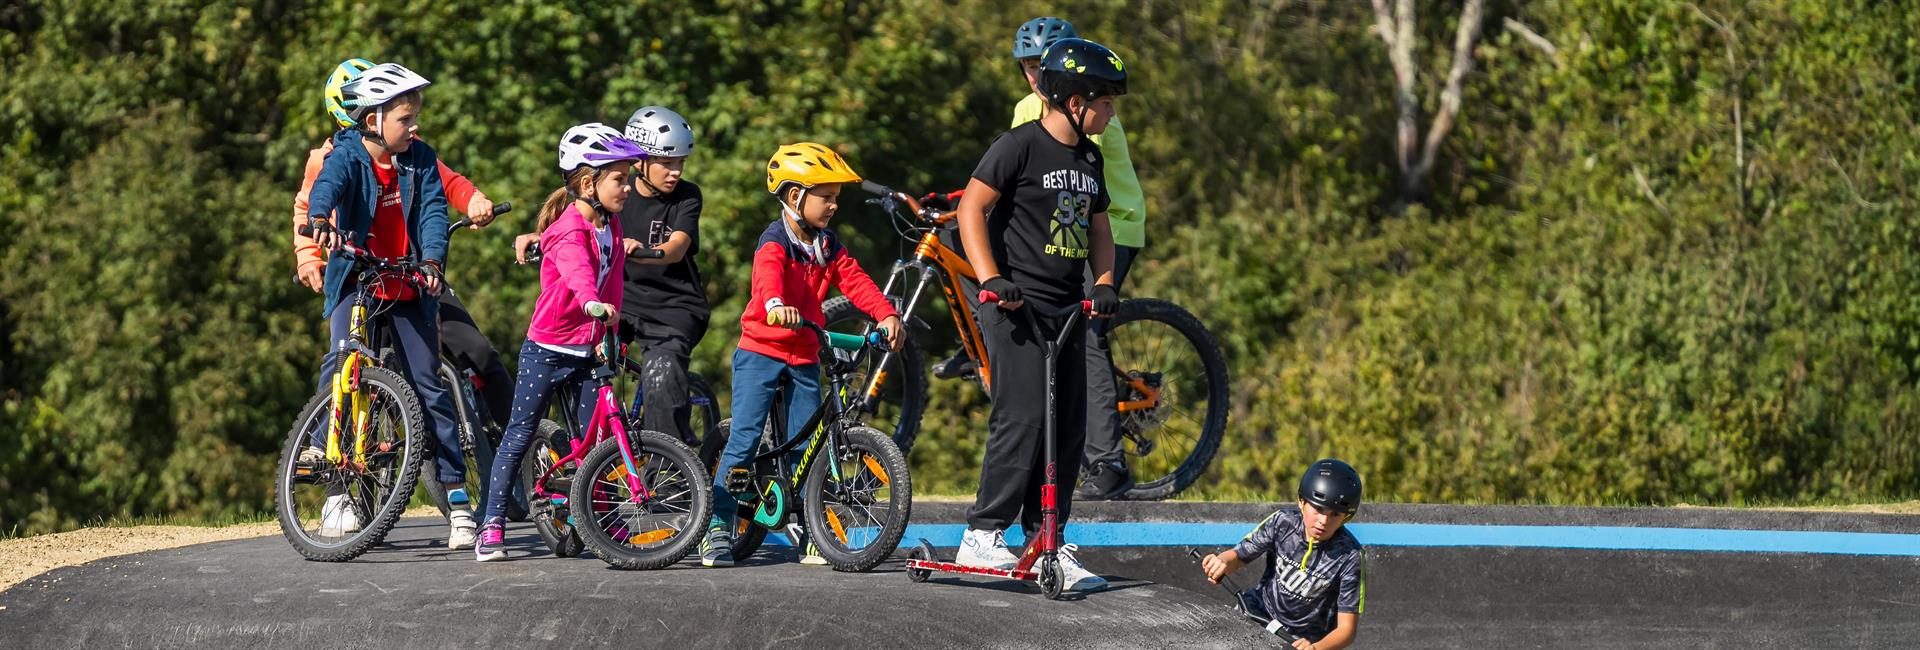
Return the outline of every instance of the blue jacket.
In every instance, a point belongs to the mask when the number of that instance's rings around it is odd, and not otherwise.
[[[333,136],[333,150],[326,158],[309,197],[308,218],[313,219],[333,214],[334,226],[358,245],[363,246],[377,206],[378,184],[373,174],[372,157],[363,144],[361,133],[353,129],[342,129]],[[415,139],[407,151],[393,156],[401,197],[401,207],[407,222],[410,253],[418,259],[439,263],[444,271],[448,240],[447,200],[438,171],[436,152],[424,142]],[[322,317],[328,317],[341,300],[351,281],[352,264],[344,255],[329,256],[324,275],[325,300]],[[421,293],[420,298],[429,318],[437,318],[437,298]]]

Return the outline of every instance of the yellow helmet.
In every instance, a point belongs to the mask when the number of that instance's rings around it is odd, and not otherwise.
[[[767,189],[771,193],[778,193],[783,186],[789,183],[795,183],[807,188],[830,183],[857,183],[863,180],[840,155],[824,145],[808,142],[780,146],[768,163]]]

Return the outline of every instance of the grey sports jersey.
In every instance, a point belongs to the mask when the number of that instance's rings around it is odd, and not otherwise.
[[[1272,514],[1234,547],[1237,556],[1247,563],[1263,555],[1267,558],[1266,568],[1259,583],[1244,594],[1241,601],[1260,606],[1268,617],[1279,622],[1293,634],[1317,641],[1335,629],[1337,613],[1361,613],[1364,607],[1363,546],[1344,526],[1327,542],[1308,545],[1300,513],[1295,506],[1286,506]]]

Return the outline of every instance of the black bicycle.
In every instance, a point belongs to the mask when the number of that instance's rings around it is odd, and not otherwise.
[[[806,321],[803,325],[821,340],[821,365],[828,377],[821,404],[799,430],[804,433],[785,440],[785,400],[777,390],[768,421],[762,427],[759,443],[747,466],[729,471],[728,486],[739,503],[732,554],[742,560],[757,551],[770,531],[781,530],[795,544],[809,535],[822,557],[838,571],[865,572],[892,556],[911,517],[911,482],[905,456],[888,436],[857,421],[842,397],[860,368],[861,350],[887,347],[879,331],[860,336],[830,332]],[[725,419],[701,447],[701,462],[710,472],[717,471],[732,423]],[[789,468],[788,458],[804,444],[798,462]]]

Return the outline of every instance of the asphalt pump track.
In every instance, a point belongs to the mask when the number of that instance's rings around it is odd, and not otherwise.
[[[384,545],[350,563],[305,562],[278,536],[214,543],[119,557],[47,572],[0,593],[0,647],[364,648],[585,647],[690,648],[1258,648],[1278,645],[1226,608],[1228,594],[1204,581],[1186,548],[1223,549],[1273,510],[1274,504],[1078,503],[1069,541],[1080,543],[1083,562],[1113,580],[1106,590],[1051,603],[1029,583],[937,574],[925,584],[910,584],[897,560],[864,575],[799,565],[781,537],[735,569],[702,569],[694,559],[658,572],[619,572],[592,558],[554,559],[525,524],[508,530],[513,561],[481,564],[444,546],[445,524],[428,518],[404,519]],[[1367,505],[1353,529],[1369,550],[1359,648],[1609,648],[1920,647],[1920,516],[1686,509],[1430,506]],[[965,504],[922,501],[904,543],[928,537],[950,558]],[[1252,566],[1237,576],[1245,585],[1258,577]]]

